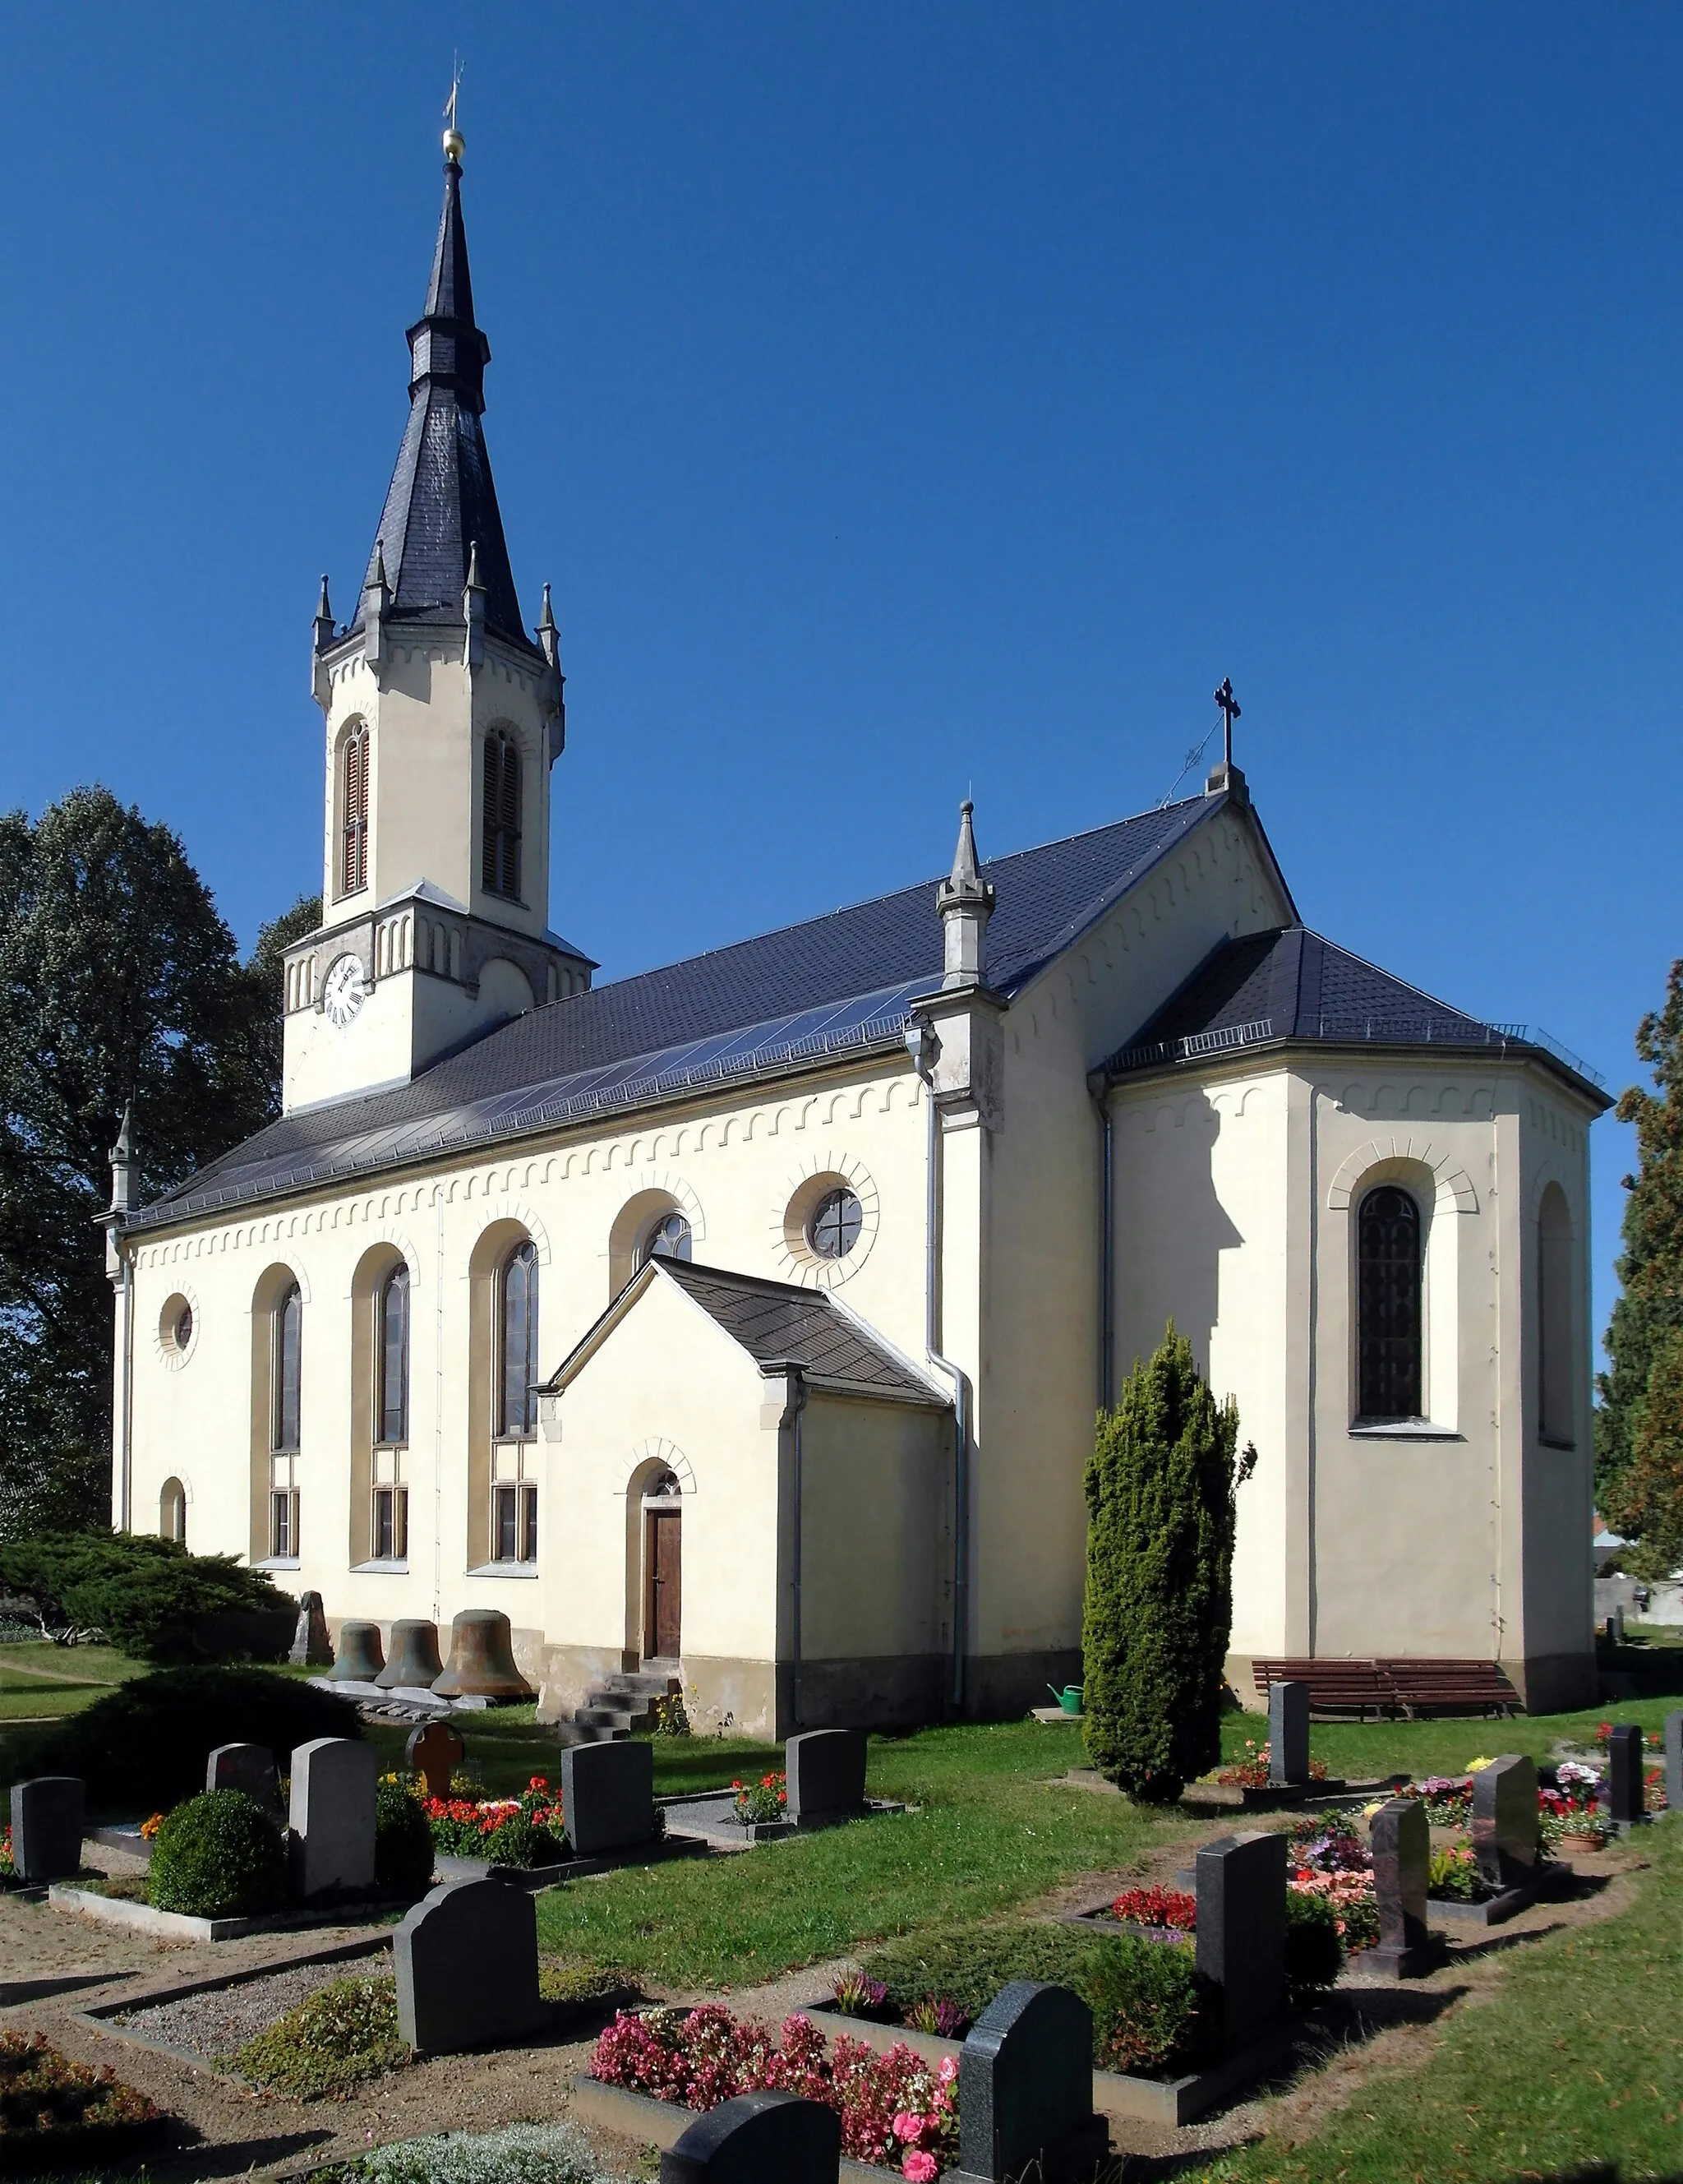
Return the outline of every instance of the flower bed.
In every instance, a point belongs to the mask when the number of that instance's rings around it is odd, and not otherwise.
[[[563,1862],[572,1854],[564,1837],[561,1796],[544,1777],[533,1777],[519,1798],[491,1799],[453,1793],[443,1799],[427,1796],[418,1786],[414,1792],[426,1815],[436,1849],[445,1855],[488,1859],[493,1864],[527,1868]]]
[[[1197,1896],[1188,1892],[1154,1886],[1125,1890],[1112,1901],[1110,1914],[1120,1923],[1156,1932],[1189,1935],[1196,1930]]]
[[[957,2150],[957,2064],[949,2059],[932,2067],[898,2042],[884,2055],[842,2034],[830,2043],[803,2014],[791,2015],[776,2035],[759,2020],[735,2018],[719,2005],[705,2005],[688,2012],[663,2007],[638,2016],[621,2012],[597,2040],[591,2064],[595,2080],[703,2112],[743,2092],[773,2088],[822,2102],[839,2112],[844,2154],[879,2166],[896,2165],[913,2184],[930,2184]]]
[[[49,2045],[44,2036],[0,2030],[0,2171],[12,2173],[43,2165],[108,2164],[157,2137],[168,2120],[149,2098],[117,2079],[110,2065],[99,2070],[71,2061]]]
[[[1301,1823],[1291,1830],[1288,1848],[1288,1889],[1302,1897],[1323,1898],[1330,1907],[1340,1940],[1347,1950],[1358,1951],[1377,1944],[1380,1930],[1370,1849],[1354,1831],[1352,1815],[1333,1813],[1315,1822]]]
[[[1219,1786],[1258,1789],[1270,1788],[1270,1743],[1265,1741],[1259,1744],[1253,1739],[1246,1739],[1244,1756],[1230,1767],[1218,1772],[1214,1779]],[[1309,1763],[1309,1777],[1312,1781],[1327,1780],[1325,1763],[1312,1759]]]
[[[785,1819],[787,1798],[786,1774],[780,1770],[766,1773],[757,1784],[746,1785],[740,1780],[734,1780],[730,1786],[736,1794],[733,1810],[736,1819],[744,1825],[766,1825]]]

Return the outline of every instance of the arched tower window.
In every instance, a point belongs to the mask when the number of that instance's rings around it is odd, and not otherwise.
[[[399,1266],[388,1275],[379,1292],[378,1401],[379,1441],[383,1447],[406,1445],[408,1436],[409,1275],[406,1266]]]
[[[369,783],[369,733],[366,726],[358,725],[346,737],[342,749],[342,891],[347,895],[360,889],[367,884]]]
[[[1415,1200],[1400,1186],[1383,1185],[1365,1194],[1358,1213],[1358,1418],[1363,1423],[1412,1420],[1422,1416],[1421,1222]]]
[[[1575,1446],[1576,1421],[1574,1414],[1570,1218],[1564,1193],[1558,1184],[1550,1183],[1542,1195],[1538,1219],[1538,1301],[1540,1438],[1555,1446],[1567,1447]]]
[[[521,757],[518,743],[500,729],[486,735],[483,749],[482,843],[482,887],[486,893],[516,900],[520,895]]]
[[[299,1497],[297,1482],[297,1460],[300,1448],[302,1298],[297,1284],[292,1282],[278,1296],[273,1307],[272,1330],[273,1348],[271,1428],[270,1557],[291,1561],[299,1555]]]

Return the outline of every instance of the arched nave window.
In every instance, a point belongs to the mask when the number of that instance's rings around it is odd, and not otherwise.
[[[518,743],[503,731],[495,731],[486,737],[483,749],[482,815],[482,888],[486,893],[513,900],[520,898],[520,840],[521,759]]]
[[[279,1295],[273,1308],[272,1335],[273,1349],[271,1433],[270,1556],[277,1559],[292,1560],[298,1557],[299,1511],[297,1467],[300,1447],[302,1297],[297,1284],[292,1283]]]
[[[535,1246],[528,1239],[514,1247],[503,1261],[499,1279],[497,1403],[493,1468],[491,1536],[492,1561],[530,1563],[537,1560],[538,1523],[536,1435],[536,1419],[538,1267]]]
[[[369,794],[369,732],[365,726],[358,726],[347,735],[343,746],[342,769],[342,892],[348,895],[366,886]]]
[[[638,1268],[652,1258],[663,1257],[687,1262],[692,1256],[692,1234],[690,1223],[683,1214],[675,1210],[659,1216],[645,1235],[636,1256]]]
[[[1416,1201],[1403,1188],[1386,1184],[1368,1192],[1361,1201],[1358,1217],[1358,1422],[1373,1423],[1419,1419],[1422,1412],[1421,1221]]]
[[[374,1456],[370,1546],[375,1559],[404,1562],[408,1549],[408,1485],[403,1476],[403,1455],[408,1439],[410,1287],[408,1267],[400,1263],[384,1279],[377,1296],[376,1401],[377,1440]]]

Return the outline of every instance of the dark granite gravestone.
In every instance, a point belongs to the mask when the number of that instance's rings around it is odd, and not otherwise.
[[[330,1674],[330,1680],[373,1683],[386,1666],[378,1623],[359,1620],[345,1622],[341,1624],[337,1655]]]
[[[863,1730],[832,1729],[804,1732],[786,1741],[786,1819],[798,1825],[864,1813],[867,1741]]]
[[[452,1775],[464,1757],[464,1743],[459,1733],[447,1722],[438,1719],[412,1731],[406,1742],[405,1755],[411,1769],[421,1775],[427,1796],[442,1800],[447,1797]]]
[[[652,1746],[644,1740],[574,1746],[561,1753],[562,1797],[565,1830],[575,1857],[586,1857],[653,1841],[656,1829],[653,1784],[653,1757]]]
[[[307,1591],[300,1597],[297,1620],[288,1658],[291,1664],[327,1667],[333,1663],[334,1653],[329,1637],[322,1597],[319,1591]]]
[[[427,1618],[406,1618],[394,1621],[391,1627],[388,1658],[373,1680],[382,1689],[404,1688],[429,1689],[442,1672],[436,1625]]]
[[[1616,1825],[1624,1828],[1636,1824],[1644,1819],[1643,1739],[1641,1729],[1629,1725],[1614,1726],[1608,1742],[1606,1780],[1602,1797],[1603,1808]]]
[[[946,2172],[951,2184],[997,2184],[1029,2170],[1048,2184],[1066,2177],[1090,2178],[1108,2152],[1108,2125],[1094,2113],[1092,2101],[1092,2020],[1086,2004],[1066,1988],[1025,1981],[1008,1983],[977,2019],[961,2049],[958,2081],[959,2155],[957,2170]]]
[[[277,1772],[273,1753],[269,1748],[253,1743],[236,1742],[214,1747],[208,1756],[205,1785],[207,1791],[232,1790],[242,1791],[279,1818],[280,1804]]]
[[[1418,1798],[1392,1797],[1374,1816],[1371,1830],[1374,1882],[1380,1930],[1379,1944],[1364,1958],[1372,1969],[1400,1979],[1420,1975],[1436,1963],[1441,1952],[1429,1930],[1427,1908],[1430,1854],[1430,1825],[1424,1804]]]
[[[1665,1787],[1668,1807],[1674,1813],[1683,1812],[1683,1712],[1675,1711],[1667,1714],[1664,1723]]]
[[[393,1947],[400,2035],[419,2055],[434,2055],[523,2040],[547,2022],[549,2012],[540,1998],[535,1899],[528,1892],[492,1880],[447,1883],[434,1889],[407,1914],[397,1930]]]
[[[14,1785],[9,1794],[13,1858],[18,1880],[32,1886],[75,1876],[81,1869],[85,1816],[85,1786],[79,1777],[47,1775]]]
[[[373,1746],[355,1739],[317,1739],[297,1747],[292,1755],[289,1856],[292,1893],[307,1899],[333,1889],[368,1890],[375,1882],[376,1758]]]
[[[1254,1832],[1218,1839],[1200,1849],[1196,1859],[1197,1970],[1221,1988],[1224,2037],[1231,2048],[1280,2016],[1286,2000],[1286,1844],[1283,1834]]]
[[[1310,1686],[1305,1682],[1275,1682],[1269,1687],[1269,1785],[1292,1786],[1307,1784],[1309,1780],[1309,1732]]]
[[[1530,1757],[1508,1755],[1497,1758],[1473,1774],[1473,1841],[1480,1874],[1486,1886],[1499,1891],[1529,1886],[1535,1880],[1539,1841],[1537,1785],[1536,1764]]]
[[[826,2105],[779,2091],[761,2091],[730,2098],[688,2126],[673,2148],[662,2156],[658,2184],[836,2184],[840,2165],[841,2126],[839,2113]]]

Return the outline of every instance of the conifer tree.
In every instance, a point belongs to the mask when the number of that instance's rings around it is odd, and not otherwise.
[[[1218,1759],[1223,1669],[1230,1630],[1237,1412],[1231,1397],[1219,1406],[1196,1365],[1191,1348],[1170,1322],[1158,1351],[1127,1375],[1114,1411],[1101,1415],[1085,1479],[1089,1518],[1083,1640],[1086,1741],[1093,1763],[1132,1796],[1166,1802]]]
[[[1617,1105],[1619,1119],[1636,1125],[1637,1169],[1623,1179],[1629,1197],[1623,1222],[1624,1250],[1616,1268],[1621,1285],[1605,1340],[1610,1369],[1598,1375],[1595,1431],[1597,1494],[1603,1511],[1619,1529],[1642,1538],[1647,1557],[1683,1560],[1683,1351],[1675,1340],[1683,1329],[1683,960],[1672,965],[1664,1006],[1643,1018],[1636,1035],[1636,1051],[1652,1069],[1654,1089],[1630,1087]]]

